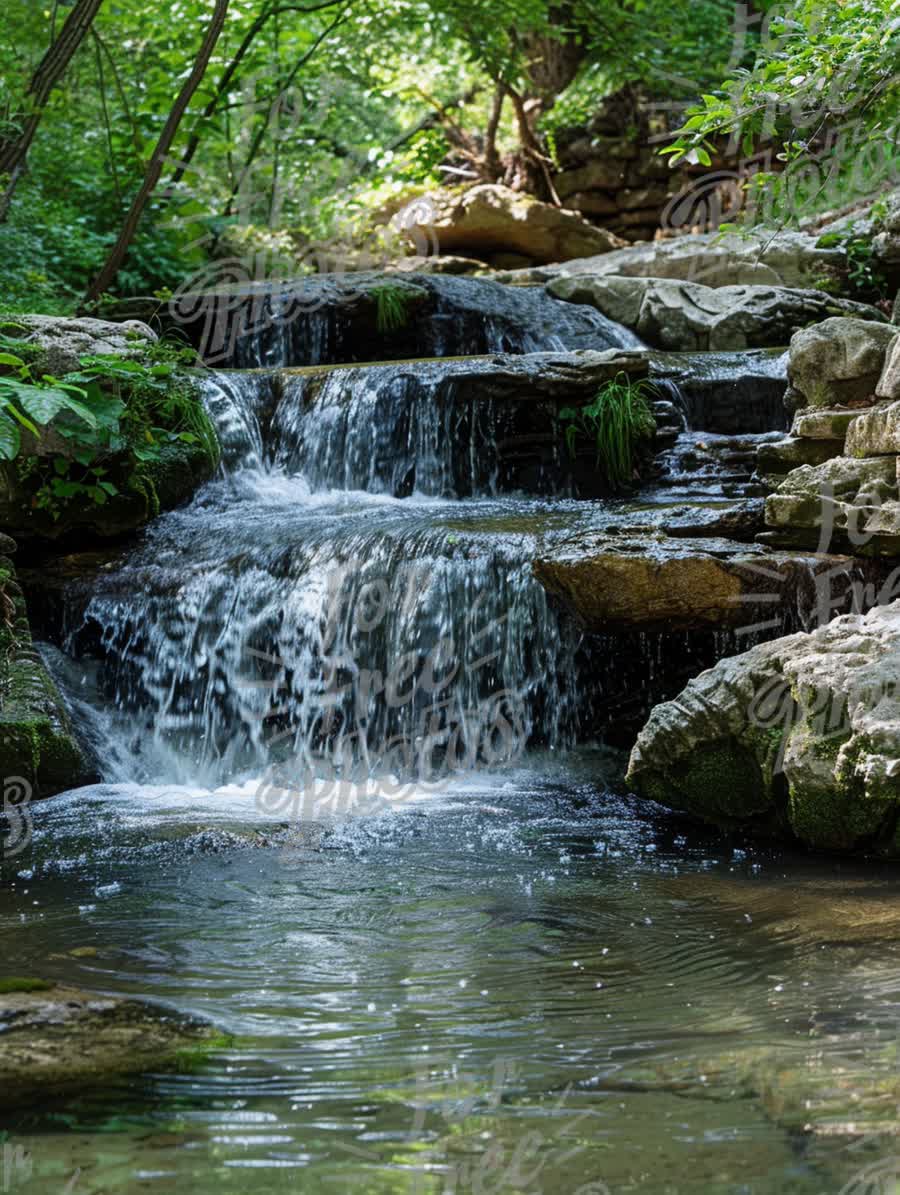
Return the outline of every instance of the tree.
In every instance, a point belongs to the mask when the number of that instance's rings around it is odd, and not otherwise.
[[[900,99],[896,83],[900,76],[900,11],[896,0],[798,0],[786,9],[782,5],[766,16],[753,69],[738,69],[689,110],[674,142],[664,150],[675,162],[682,159],[709,164],[710,153],[724,137],[741,150],[752,165],[759,165],[752,181],[757,196],[767,193],[769,204],[781,206],[776,218],[799,217],[803,211],[871,192],[886,178],[897,178]],[[771,161],[752,163],[753,156],[769,143],[775,143]],[[773,205],[766,218],[776,215]]]
[[[147,167],[141,186],[133,201],[118,238],[112,249],[106,262],[88,289],[87,300],[95,300],[109,288],[124,261],[147,203],[160,178],[165,160],[191,99],[202,81],[225,22],[229,0],[216,0],[214,11],[195,62],[173,105]]]
[[[59,36],[54,39],[31,77],[21,109],[8,124],[14,131],[0,139],[0,178],[8,175],[8,183],[0,201],[0,224],[6,220],[14,192],[25,166],[27,156],[51,92],[61,79],[74,55],[90,30],[103,0],[77,0],[62,28]]]

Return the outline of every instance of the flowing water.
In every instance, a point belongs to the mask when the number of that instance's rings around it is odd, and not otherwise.
[[[268,374],[219,374],[207,381],[207,401],[224,446],[223,472],[185,508],[160,518],[135,546],[62,594],[51,664],[97,757],[105,782],[55,798],[36,809],[34,844],[6,876],[0,939],[5,974],[41,974],[100,991],[138,995],[211,1020],[234,1037],[190,1076],[151,1075],[6,1116],[7,1144],[30,1149],[34,1168],[22,1191],[361,1192],[840,1192],[890,1165],[900,966],[900,915],[893,909],[891,873],[721,842],[620,791],[621,758],[592,741],[598,699],[618,701],[624,679],[665,671],[665,643],[641,641],[627,660],[613,639],[588,643],[549,606],[529,567],[535,552],[579,531],[651,526],[694,495],[683,442],[659,488],[639,503],[590,503],[509,493],[493,464],[497,410],[466,418],[435,401],[430,369],[340,370],[312,395],[304,374],[279,388]],[[696,470],[706,502],[722,502],[708,467]],[[848,1084],[874,1097],[853,1103]]]

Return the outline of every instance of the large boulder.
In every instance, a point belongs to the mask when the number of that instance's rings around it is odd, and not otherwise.
[[[395,224],[412,240],[433,239],[440,252],[477,258],[513,253],[537,263],[548,263],[605,253],[625,245],[618,237],[591,224],[576,213],[553,206],[499,184],[483,184],[462,192],[436,192],[416,201],[412,207],[397,214]]]
[[[788,372],[796,403],[801,406],[825,407],[872,400],[883,371],[887,352],[896,334],[896,328],[873,317],[877,314],[873,307],[864,318],[835,317],[799,331],[791,339]]]
[[[38,351],[32,362],[33,374],[38,377],[47,374],[58,376],[78,369],[80,357],[84,355],[138,357],[157,339],[156,333],[139,320],[130,320],[120,323],[91,318],[67,318],[52,316],[25,314],[0,317],[0,334],[11,336]]]
[[[900,600],[861,615],[846,615],[812,632],[790,635],[724,660],[689,683],[676,700],[655,707],[632,752],[627,778],[636,792],[711,823],[793,838],[812,848],[838,852],[867,852],[900,858]]]
[[[856,316],[858,321],[884,321],[884,315],[867,305],[833,298],[818,291],[765,286],[726,286],[714,288],[683,281],[584,274],[558,279],[548,284],[548,291],[556,297],[579,304],[590,304],[614,321],[625,325],[653,347],[678,350],[733,350],[784,345],[798,329],[831,315]]]
[[[89,1088],[104,1088],[122,1076],[170,1071],[191,1071],[209,1052],[226,1046],[229,1040],[208,1025],[137,1000],[99,994],[35,979],[0,979],[0,1020],[4,1024],[0,1042],[0,1107],[11,1110],[61,1094],[80,1093]]]
[[[496,275],[498,280],[519,285],[534,285],[564,276],[583,274],[665,278],[687,280],[714,287],[738,285],[769,285],[803,288],[811,287],[832,272],[846,267],[846,255],[842,249],[820,247],[815,236],[793,231],[764,232],[746,235],[710,233],[684,236],[639,244],[586,260],[573,260],[562,264]]]

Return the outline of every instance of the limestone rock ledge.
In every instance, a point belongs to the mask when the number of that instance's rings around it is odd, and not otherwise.
[[[635,792],[710,823],[778,836],[826,851],[900,857],[900,600],[859,615],[845,615],[810,633],[798,633],[753,648],[739,656],[725,659],[690,682],[676,699],[655,707],[633,750],[627,777]]]

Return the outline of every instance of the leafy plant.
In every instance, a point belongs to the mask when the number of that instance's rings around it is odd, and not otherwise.
[[[821,236],[817,242],[817,248],[843,248],[847,258],[847,284],[852,296],[860,301],[875,303],[888,297],[889,290],[887,276],[877,263],[872,245],[872,237],[850,233],[833,232]]]
[[[653,389],[645,380],[634,381],[621,371],[613,380],[605,384],[591,403],[578,407],[564,407],[559,412],[559,419],[565,424],[565,437],[570,456],[575,457],[580,439],[586,438],[594,444],[597,464],[613,487],[623,488],[633,481],[637,451],[641,443],[653,437],[656,425],[649,401]]]
[[[194,352],[164,342],[149,347],[143,360],[106,355],[80,357],[78,369],[59,379],[50,376],[34,377],[34,347],[0,334],[0,459],[15,460],[18,478],[31,495],[31,505],[57,521],[68,504],[81,501],[101,506],[120,493],[121,484],[146,496],[153,488],[149,472],[167,446],[177,442],[198,445],[210,461],[217,462],[219,449],[216,434],[198,398],[194,384],[179,367]],[[23,452],[22,427],[43,447],[43,452]],[[2,329],[15,329],[15,324],[6,322]]]

